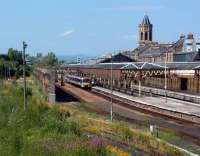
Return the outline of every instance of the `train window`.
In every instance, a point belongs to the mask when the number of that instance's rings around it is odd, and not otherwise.
[[[83,78],[83,82],[88,83],[90,83],[90,79],[89,78],[85,78],[84,80]]]

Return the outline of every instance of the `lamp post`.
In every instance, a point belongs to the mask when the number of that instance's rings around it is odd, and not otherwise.
[[[167,103],[167,64],[166,66],[167,60],[167,54],[166,52],[165,61],[165,103]]]
[[[27,103],[26,88],[26,69],[25,71],[26,59],[25,61],[26,58],[25,53],[25,49],[26,49],[28,45],[23,41],[23,75],[24,89],[24,110],[28,109],[27,108]]]
[[[110,120],[113,121],[113,57],[111,53],[111,81],[110,79],[111,83],[111,96],[110,97],[111,101],[110,114]]]
[[[139,97],[141,97],[141,78],[142,80],[141,72],[141,68],[139,71],[139,82],[138,83],[139,87],[138,85],[139,91]]]

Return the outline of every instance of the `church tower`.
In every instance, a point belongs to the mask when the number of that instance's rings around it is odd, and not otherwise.
[[[153,31],[153,26],[150,21],[148,16],[147,13],[144,17],[142,22],[139,26],[139,44],[142,45],[146,43],[152,42],[153,34],[152,35]]]

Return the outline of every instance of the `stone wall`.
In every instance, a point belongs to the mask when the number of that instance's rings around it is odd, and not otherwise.
[[[44,68],[38,68],[34,70],[33,74],[34,78],[40,86],[43,92],[47,95],[49,103],[54,104],[55,102],[55,82],[56,74],[55,70],[48,69]]]

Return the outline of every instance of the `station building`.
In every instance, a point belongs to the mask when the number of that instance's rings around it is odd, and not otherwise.
[[[114,89],[121,90],[133,91],[138,89],[138,85],[143,86],[162,89],[165,89],[165,70],[166,72],[166,80],[167,90],[186,93],[199,94],[200,92],[200,79],[199,81],[200,73],[200,63],[196,62],[184,63],[185,62],[175,63],[158,63],[136,62],[131,62],[127,63],[106,63],[96,64],[68,65],[64,67],[65,73],[69,73],[82,75],[90,77],[95,80],[97,85],[107,88],[111,88],[111,73],[113,76],[113,80],[112,84]]]
[[[181,34],[179,38],[176,41],[172,42],[165,43],[161,43],[154,41],[153,34],[154,36],[154,26],[151,22],[148,16],[149,15],[145,15],[141,23],[139,24],[138,29],[138,45],[135,49],[122,51],[124,50],[122,50],[118,52],[136,61],[141,62],[151,62],[156,63],[165,62],[193,62],[200,61],[200,40],[199,38],[195,38],[193,34],[191,33],[186,34]],[[103,56],[91,59],[86,61],[87,64],[96,64],[101,62],[105,59],[110,57],[109,53],[108,55]]]
[[[148,15],[145,15],[144,18],[139,26],[139,30],[138,28],[139,34],[139,46],[133,50],[123,52],[123,55],[124,54],[138,61],[145,62],[155,62],[153,63],[160,62],[188,62],[199,61],[200,51],[200,39],[196,38],[196,40],[191,32],[187,35],[181,34],[178,40],[174,42],[164,43],[159,43],[154,41],[153,38],[153,25],[150,21]]]
[[[199,81],[200,73],[200,40],[195,38],[191,32],[187,35],[181,35],[179,39],[175,42],[169,43],[159,43],[153,41],[153,25],[150,21],[148,15],[145,15],[144,18],[139,26],[139,46],[133,50],[127,51],[122,51],[116,55],[113,56],[109,55],[106,57],[94,59],[89,61],[85,64],[77,65],[68,65],[64,67],[66,73],[74,73],[83,75],[88,76],[96,80],[97,84],[98,85],[106,88],[110,88],[112,83],[114,88],[114,89],[121,90],[131,91],[135,90],[139,86],[143,86],[162,89],[165,89],[165,84],[168,90],[186,93],[196,94],[200,94],[200,79]],[[111,72],[113,75],[113,81],[111,84]]]

